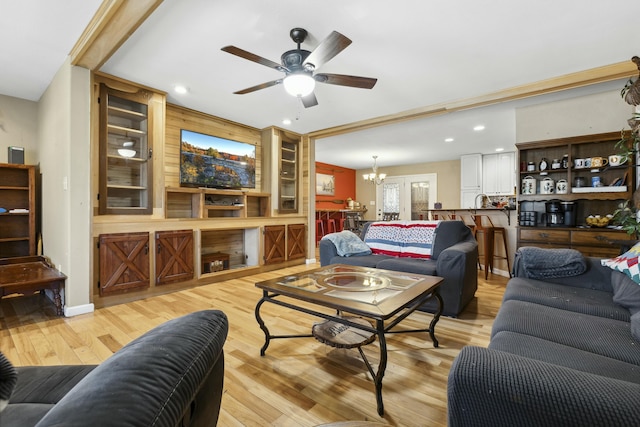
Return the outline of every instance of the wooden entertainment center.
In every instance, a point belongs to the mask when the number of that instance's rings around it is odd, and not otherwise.
[[[309,195],[308,168],[308,141],[300,136],[275,127],[259,130],[167,103],[165,95],[149,88],[97,73],[94,80],[93,128],[97,149],[93,155],[92,168],[99,184],[93,186],[95,198],[92,234],[95,241],[93,259],[93,304],[103,306],[197,285],[210,283],[305,262],[307,255],[307,214],[301,200]],[[183,187],[180,183],[180,141],[181,129],[252,144],[255,148],[255,188],[225,189]],[[116,109],[101,106],[105,92],[120,103]],[[121,157],[121,147],[137,151],[130,159]],[[121,112],[123,106],[129,106],[134,113]],[[139,139],[128,140],[131,134]]]

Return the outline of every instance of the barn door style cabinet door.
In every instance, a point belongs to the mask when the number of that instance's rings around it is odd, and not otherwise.
[[[155,260],[156,272],[156,284],[161,285],[175,282],[191,280],[194,276],[194,261],[193,230],[182,230],[180,231],[164,231],[155,233],[156,256]]]
[[[36,255],[36,205],[35,166],[12,164],[0,164],[0,207],[5,211],[0,214],[0,258],[4,258]]]
[[[152,210],[152,140],[151,105],[150,100],[152,93],[142,89],[135,93],[131,93],[115,90],[101,82],[100,87],[100,128],[99,138],[100,142],[99,153],[99,213],[127,215],[134,214],[150,214]]]
[[[286,259],[286,255],[285,251],[286,247],[285,229],[285,225],[279,225],[275,226],[264,226],[264,264],[275,264],[284,262]]]
[[[105,296],[135,290],[147,289],[150,285],[149,248],[149,232],[127,233],[104,234],[99,236],[99,244],[100,272],[99,286],[100,296]]]
[[[304,258],[306,255],[305,247],[306,241],[305,224],[291,224],[287,226],[287,259],[290,260]]]

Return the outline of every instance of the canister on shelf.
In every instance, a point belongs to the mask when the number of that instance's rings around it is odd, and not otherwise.
[[[522,179],[521,194],[526,195],[535,195],[536,193],[536,186],[537,184],[536,179],[531,176],[527,176]]]
[[[554,194],[555,190],[555,184],[554,180],[548,177],[546,177],[541,181],[540,186],[540,194]]]
[[[556,182],[556,194],[567,194],[568,192],[568,184],[566,180],[565,179],[561,179]]]

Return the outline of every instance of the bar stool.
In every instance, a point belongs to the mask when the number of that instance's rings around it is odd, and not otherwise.
[[[346,218],[342,217],[339,221],[339,231],[341,231],[345,230],[345,226]]]
[[[494,259],[505,259],[507,264],[507,269],[510,273],[510,265],[508,255],[506,232],[504,227],[495,227],[488,216],[484,215],[475,215],[474,220],[475,226],[473,226],[472,231],[475,238],[482,247],[482,254],[479,256],[478,263],[481,270],[483,268],[479,258],[482,258],[484,262],[485,274],[485,279],[487,279],[489,271],[493,274]],[[495,233],[502,234],[502,241],[505,256],[496,255],[495,248]],[[489,225],[484,225],[482,218],[486,216]],[[478,233],[482,234],[481,241],[478,237]]]
[[[331,219],[331,218],[327,220],[327,234],[337,232],[336,223],[335,219]]]
[[[316,245],[318,245],[318,244],[321,239],[325,234],[324,229],[324,224],[323,220],[317,218],[316,223]]]

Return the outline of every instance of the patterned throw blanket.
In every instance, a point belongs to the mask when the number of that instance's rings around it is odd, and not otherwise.
[[[365,243],[369,246],[374,254],[384,254],[399,257],[421,258],[430,259],[435,238],[436,229],[440,221],[384,221],[371,223],[367,231],[364,239]]]
[[[516,261],[521,263],[523,270],[528,278],[541,280],[545,279],[567,277],[579,275],[586,271],[587,265],[583,255],[575,249],[545,249],[534,247],[522,247],[517,251],[519,252]]]

